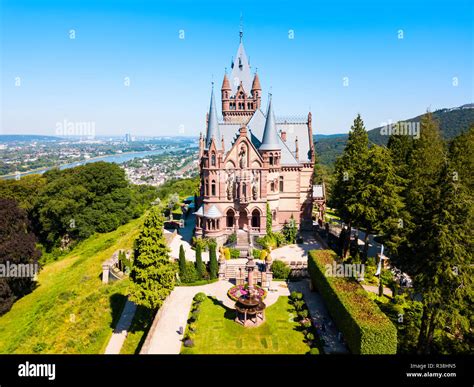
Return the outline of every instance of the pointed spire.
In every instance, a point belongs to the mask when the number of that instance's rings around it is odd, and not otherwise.
[[[239,33],[240,39],[240,43],[242,43],[243,35],[243,16],[241,12],[240,17],[240,29]]]
[[[266,120],[262,142],[258,150],[280,150],[279,139],[276,129],[275,120],[272,104],[272,97],[270,93],[269,98],[269,103],[267,113]]]
[[[231,90],[231,88],[229,80],[227,76],[227,72],[226,74],[225,72],[223,81],[222,85],[221,90]]]
[[[210,104],[210,108],[208,116],[208,121],[206,139],[206,149],[208,149],[213,137],[215,142],[217,150],[220,148],[220,139],[221,139],[218,121],[217,111],[215,102],[214,91],[214,85],[212,84],[211,100]]]
[[[261,87],[258,75],[256,72],[255,74],[252,86],[252,91],[255,90],[261,90]]]
[[[235,94],[240,83],[242,82],[246,95],[250,93],[252,84],[252,77],[250,65],[244,47],[242,39],[243,32],[242,28],[240,33],[241,37],[237,52],[232,62],[230,78],[231,82],[232,93]]]

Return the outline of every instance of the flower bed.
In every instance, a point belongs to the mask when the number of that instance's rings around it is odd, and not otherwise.
[[[244,296],[248,294],[248,285],[235,285],[229,289],[227,294],[232,300],[237,301],[239,297]],[[266,298],[267,292],[259,286],[255,286],[255,290],[257,291],[258,295],[258,296],[262,298],[262,300]]]

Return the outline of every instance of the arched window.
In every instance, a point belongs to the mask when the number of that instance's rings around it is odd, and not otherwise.
[[[273,220],[274,221],[276,221],[276,217],[277,213],[276,210],[273,210],[272,214]]]
[[[270,189],[273,193],[275,190],[275,184],[273,180],[270,185]]]
[[[211,196],[216,196],[216,184],[215,180],[212,180],[211,185]]]
[[[269,159],[269,164],[272,165],[274,164],[274,159],[273,154],[270,154]]]
[[[206,179],[205,178],[204,186],[205,196],[208,196],[209,192],[208,184],[208,180]]]
[[[226,214],[226,227],[233,227],[234,225],[234,211],[230,209],[229,209]]]
[[[279,188],[280,192],[283,192],[284,190],[284,181],[283,176],[280,176],[279,181]]]
[[[251,226],[254,227],[260,227],[260,214],[258,210],[256,208],[252,213],[251,222]]]
[[[211,158],[211,166],[216,166],[216,157],[215,153],[212,153]]]

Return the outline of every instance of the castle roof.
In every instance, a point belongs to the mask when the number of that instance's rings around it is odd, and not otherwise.
[[[219,149],[221,148],[221,138],[218,121],[217,111],[215,102],[214,91],[212,87],[210,107],[208,118],[208,121],[206,137],[206,149],[208,149],[211,143],[213,137],[214,137],[216,148]]]
[[[310,152],[311,146],[308,131],[307,121],[302,119],[284,120],[278,120],[276,117],[275,122],[277,133],[278,143],[281,150],[281,165],[295,166],[302,163],[311,161]],[[266,118],[265,114],[258,108],[252,117],[246,124],[248,131],[247,136],[258,150],[262,142]],[[232,147],[239,134],[239,130],[243,123],[229,122],[219,122],[220,132],[224,139],[224,146],[227,153]],[[299,160],[295,158],[296,149],[294,140],[298,135],[299,143]],[[278,133],[284,130],[287,134],[287,142],[283,141]]]
[[[246,94],[250,94],[252,87],[252,77],[250,67],[244,47],[242,40],[239,45],[235,59],[233,61],[230,81],[233,95],[237,92],[237,89],[241,82]]]
[[[259,79],[257,72],[254,77],[254,79],[252,85],[252,90],[261,90],[261,87]]]
[[[281,148],[279,142],[279,136],[276,130],[275,118],[272,106],[271,95],[270,97],[267,112],[266,120],[264,130],[262,142],[258,150],[280,150]]]
[[[227,78],[227,74],[224,74],[224,77],[221,89],[224,90],[231,90],[231,89],[228,77]]]
[[[205,216],[208,218],[219,218],[223,216],[223,215],[215,205],[211,205],[211,206],[207,212],[206,212]]]

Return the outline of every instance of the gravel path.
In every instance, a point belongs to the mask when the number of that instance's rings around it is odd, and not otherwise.
[[[309,311],[314,323],[318,324],[321,328],[324,323],[325,329],[324,333],[320,328],[319,333],[325,342],[324,351],[326,354],[349,353],[348,349],[342,341],[338,339],[339,333],[329,314],[322,298],[319,293],[310,290],[310,280],[304,280],[297,282],[290,282],[290,291],[294,291],[301,292],[308,307]]]
[[[129,329],[136,311],[136,304],[128,300],[127,300],[118,323],[114,331],[105,351],[105,354],[119,354],[127,335]]]

